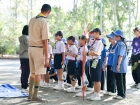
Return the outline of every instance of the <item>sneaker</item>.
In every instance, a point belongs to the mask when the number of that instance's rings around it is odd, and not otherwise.
[[[133,84],[135,85],[129,86],[132,88],[137,88],[138,84]]]
[[[109,95],[110,92],[106,91],[105,93],[104,91],[104,95]]]
[[[75,95],[78,97],[82,97],[83,95],[83,93],[81,92],[80,92]],[[86,92],[84,92],[84,97],[85,95],[86,97]]]
[[[67,83],[65,83],[66,86],[71,87],[71,84]]]
[[[80,89],[82,88],[82,86],[78,86],[75,88]]]
[[[138,89],[140,89],[140,83],[135,87]]]
[[[118,94],[116,93],[109,92],[109,95],[112,96],[116,96]]]
[[[32,101],[32,98],[30,97],[27,98],[28,101]]]
[[[64,86],[60,86],[59,84],[54,87],[52,88],[55,90],[64,90]]]
[[[47,102],[49,101],[40,97],[36,97],[38,98],[32,98],[31,102],[32,101],[41,102]]]
[[[41,81],[40,83],[40,87],[44,87],[45,83]]]
[[[75,93],[76,92],[74,88],[70,87],[72,88],[68,88],[65,90],[69,93]]]
[[[43,87],[45,88],[49,88],[50,86],[50,84],[49,83],[45,83]]]
[[[116,95],[118,96],[113,97],[114,99],[123,100],[124,98],[120,96]]]
[[[93,94],[85,99],[90,100],[93,96],[94,98],[94,94]]]
[[[94,93],[94,94],[89,100],[93,101],[97,100],[101,100],[100,94],[98,94],[98,95]]]
[[[85,90],[90,91],[94,91],[94,89],[92,88],[88,88]]]
[[[22,88],[21,92],[26,93],[30,92],[29,91],[28,89],[24,89]]]
[[[104,94],[105,93],[104,90],[100,90],[100,94]]]

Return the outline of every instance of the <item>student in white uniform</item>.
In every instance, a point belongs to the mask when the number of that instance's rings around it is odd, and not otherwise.
[[[49,73],[48,73],[50,69],[50,65],[47,67],[47,68],[45,76],[45,83],[44,87],[50,87],[49,80]],[[48,53],[49,65],[50,63],[51,65],[52,55],[52,46],[50,44],[50,40],[48,38],[48,44],[49,42],[48,49]]]
[[[78,68],[79,74],[81,78],[81,87],[82,85],[82,74],[85,74],[85,71],[82,73],[83,68],[85,68],[86,58],[86,56],[85,51],[87,54],[88,50],[86,44],[86,36],[83,35],[79,37],[79,43],[78,54],[77,58],[78,64]],[[83,95],[82,92],[80,92],[75,95],[77,96],[82,96]],[[85,85],[83,90],[85,91],[86,87]],[[86,91],[84,95],[85,97],[86,95]]]
[[[69,47],[67,52],[66,53],[67,56],[66,57],[68,60],[67,68],[68,70],[68,75],[70,76],[71,82],[71,86],[72,84],[71,88],[69,88],[65,91],[70,92],[75,92],[75,87],[76,81],[74,80],[72,80],[73,75],[75,74],[76,64],[76,59],[78,52],[78,50],[75,44],[74,45],[75,39],[75,37],[71,36],[67,38],[67,40]]]
[[[62,37],[63,39],[63,33],[60,31],[59,31],[55,34],[55,38],[56,40],[53,52],[54,56],[54,68],[57,69],[58,77],[58,85],[56,85],[53,89],[59,90],[63,90],[64,88],[64,82],[62,78],[63,72],[63,68],[65,57],[65,46],[62,40],[61,42]]]
[[[94,100],[101,100],[100,96],[101,80],[102,68],[101,57],[101,53],[103,49],[103,45],[100,35],[101,37],[101,32],[99,28],[96,28],[90,32],[94,39],[95,39],[92,44],[90,48],[88,54],[87,52],[87,56],[90,56],[92,60],[90,62],[90,71],[91,79],[94,83],[94,94],[87,98],[88,99],[93,101]]]
[[[49,87],[49,76],[48,72],[50,68],[50,65],[47,67],[46,74],[42,75],[41,78],[42,78],[41,83],[41,87]],[[49,65],[51,63],[52,55],[52,46],[50,44],[50,40],[48,38],[48,53]]]

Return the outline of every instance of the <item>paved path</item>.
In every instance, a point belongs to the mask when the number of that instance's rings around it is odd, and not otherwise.
[[[56,91],[51,89],[41,88],[39,92],[40,95],[44,98],[48,99],[50,101],[47,103],[32,103],[27,101],[26,98],[0,98],[0,105],[140,105],[140,90],[128,88],[133,84],[132,75],[131,77],[131,72],[129,69],[129,71],[127,74],[127,80],[126,78],[127,84],[127,98],[124,100],[113,100],[112,97],[108,96],[102,96],[102,100],[100,101],[87,101],[89,100],[82,101],[82,98],[78,97],[75,97],[75,93],[67,93],[64,91]],[[20,73],[21,71],[19,70],[20,64],[18,60],[6,60],[2,59],[4,60],[0,60],[0,84],[10,83],[11,84],[15,86],[20,89]],[[92,93],[90,92],[89,91],[87,96],[88,96]],[[130,69],[130,67],[127,68]]]

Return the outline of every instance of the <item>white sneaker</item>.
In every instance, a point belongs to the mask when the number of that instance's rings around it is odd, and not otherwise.
[[[64,86],[57,84],[59,85],[57,85],[54,87],[52,88],[55,90],[64,90]]]
[[[138,89],[140,89],[140,83],[135,87]]]
[[[41,81],[40,82],[40,87],[43,87],[45,84],[45,82]]]
[[[109,92],[109,95],[112,96],[116,96],[118,94],[116,93]]]
[[[65,83],[66,86],[71,87],[71,84],[67,83]]]
[[[65,90],[69,93],[75,93],[76,92],[74,88],[70,87],[72,88],[68,88]]]
[[[85,99],[90,100],[93,96],[94,98],[94,94],[93,94]]]
[[[78,97],[82,97],[83,95],[83,93],[81,92],[80,92],[75,95]],[[84,92],[84,97],[85,95],[86,97],[86,92]]]
[[[50,84],[48,83],[44,83],[43,87],[45,88],[49,88],[50,86]]]
[[[132,88],[137,88],[138,84],[133,84],[135,85],[129,86]]]
[[[104,90],[100,90],[100,93],[103,94],[106,92]]]
[[[123,100],[124,98],[120,96],[116,95],[118,96],[113,97],[114,99]]]
[[[92,88],[88,88],[85,90],[90,91],[94,91],[94,89]]]
[[[98,93],[95,94],[94,92],[94,94],[89,100],[93,101],[97,100],[101,100],[100,94]]]
[[[75,88],[80,89],[82,88],[82,86],[78,86]]]
[[[28,89],[24,89],[22,88],[21,92],[26,93],[30,92],[29,91]]]
[[[104,95],[109,95],[110,92],[106,91],[105,93],[104,91]]]

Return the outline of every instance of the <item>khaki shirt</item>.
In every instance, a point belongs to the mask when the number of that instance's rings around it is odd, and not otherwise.
[[[46,19],[42,17],[38,18],[34,17],[36,18],[32,18],[30,21],[29,26],[29,45],[32,46],[43,46],[43,44],[42,40],[44,40],[48,39],[49,30],[48,25]]]

